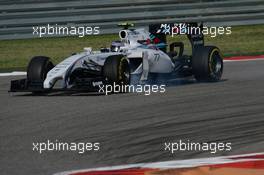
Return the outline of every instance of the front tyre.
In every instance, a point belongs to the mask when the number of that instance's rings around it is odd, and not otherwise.
[[[194,76],[197,81],[208,82],[215,82],[220,81],[222,76],[223,70],[223,57],[220,51],[217,47],[213,46],[203,46],[205,47],[200,47],[195,50],[194,53],[192,60],[192,67]]]
[[[54,67],[53,63],[50,60],[50,58],[43,56],[37,56],[32,58],[27,68],[27,78],[29,82],[42,82],[44,81],[46,77],[48,72]]]
[[[130,68],[128,59],[125,56],[121,55],[114,55],[107,57],[107,58],[104,64],[103,70],[103,74],[106,78],[109,83],[113,84],[113,83],[121,85],[129,85],[130,83]]]

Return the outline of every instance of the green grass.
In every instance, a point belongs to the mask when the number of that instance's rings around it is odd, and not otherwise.
[[[32,57],[38,55],[44,55],[52,58],[53,62],[57,63],[73,53],[82,51],[83,47],[91,47],[94,49],[98,49],[101,47],[109,47],[112,40],[117,40],[119,35],[114,35],[87,36],[82,38],[76,37],[50,38],[25,39],[19,40],[4,40],[0,41],[0,69],[10,69],[25,68]],[[219,35],[214,38],[207,36],[205,38],[206,45],[215,45],[219,47],[223,52],[224,56],[245,55],[253,55],[264,54],[264,29],[263,31],[264,25],[254,25],[250,26],[246,26],[232,27],[232,35]],[[173,38],[168,35],[168,42],[179,41],[183,41],[186,45],[186,51],[189,52],[190,50],[190,46],[188,47],[189,43],[186,36],[177,36]]]

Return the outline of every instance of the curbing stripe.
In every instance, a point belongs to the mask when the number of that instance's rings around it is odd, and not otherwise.
[[[261,171],[264,175],[264,153],[247,154],[243,155],[229,156],[222,157],[206,158],[196,159],[184,160],[168,161],[164,162],[148,163],[134,164],[119,166],[114,166],[98,168],[68,171],[57,173],[53,175],[136,175],[147,174],[152,174],[151,172],[155,172],[154,174],[162,174],[161,171],[181,171],[181,169],[199,169],[204,167],[213,168],[228,168],[230,169],[235,168],[237,173],[238,174],[245,169],[256,170]],[[175,175],[173,172],[169,174]]]

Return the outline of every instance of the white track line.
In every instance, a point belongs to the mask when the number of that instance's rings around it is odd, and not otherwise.
[[[5,73],[0,73],[0,77],[13,76],[20,76],[28,74],[25,72],[13,71],[15,72]]]

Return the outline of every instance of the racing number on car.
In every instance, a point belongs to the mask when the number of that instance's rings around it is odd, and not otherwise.
[[[159,61],[160,55],[157,53],[155,53],[154,56],[154,61]]]

